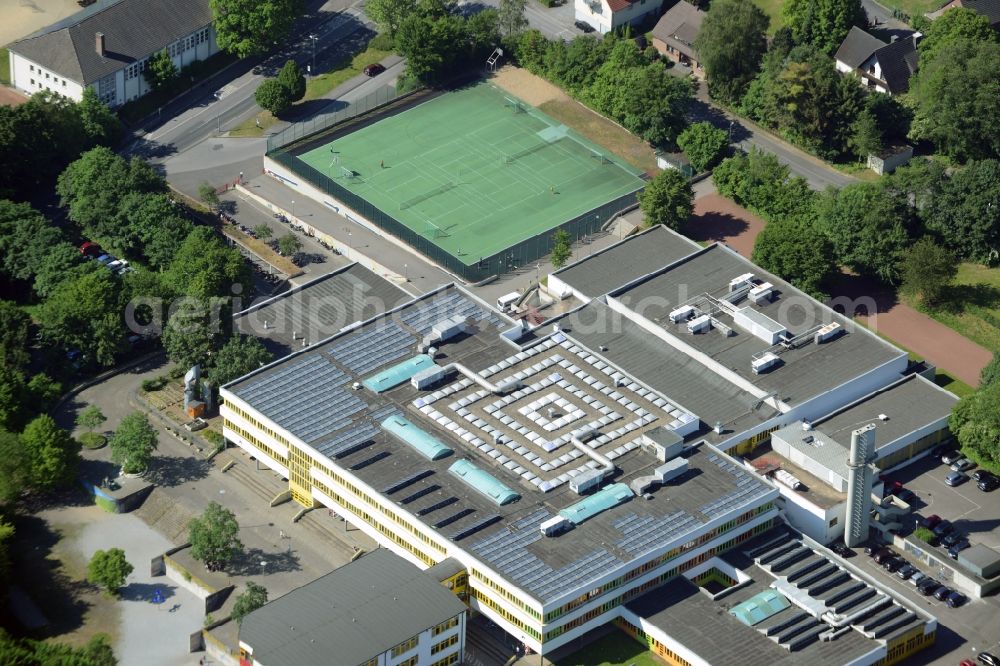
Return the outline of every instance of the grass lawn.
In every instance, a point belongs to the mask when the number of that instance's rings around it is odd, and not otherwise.
[[[368,46],[365,50],[349,59],[342,60],[331,70],[307,81],[307,87],[304,100],[318,99],[346,81],[362,73],[365,66],[378,62],[393,53]]]
[[[754,0],[754,2],[764,13],[768,15],[771,19],[768,30],[768,35],[774,35],[777,30],[784,26],[785,22],[782,16],[782,8],[785,0]]]
[[[925,311],[930,316],[984,347],[994,352],[1000,352],[1000,268],[988,268],[978,264],[962,263],[953,285],[953,297],[949,299],[950,305],[935,311]]]
[[[887,6],[891,9],[896,8],[912,17],[936,10],[945,4],[945,0],[881,0],[883,4]]]
[[[557,662],[557,666],[663,666],[664,662],[650,652],[641,644],[619,630],[616,630],[606,636],[594,642],[589,644],[570,656]]]
[[[240,125],[228,131],[228,137],[243,138],[258,138],[264,135],[265,131],[280,121],[268,111],[263,110],[254,116],[246,119]],[[259,127],[257,122],[259,119]]]
[[[562,99],[550,100],[538,106],[539,110],[565,124],[594,143],[605,148],[615,154],[634,167],[651,174],[657,173],[655,151],[645,142],[625,129],[569,97]]]
[[[10,83],[9,60],[9,51],[5,48],[0,48],[0,84],[9,85]]]

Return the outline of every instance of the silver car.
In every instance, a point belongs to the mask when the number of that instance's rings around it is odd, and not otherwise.
[[[923,579],[926,578],[926,574],[919,571],[915,572],[917,573],[912,574],[908,580],[915,586]]]
[[[950,469],[957,472],[963,472],[974,467],[975,467],[975,463],[968,459],[963,457],[955,461],[951,464]]]

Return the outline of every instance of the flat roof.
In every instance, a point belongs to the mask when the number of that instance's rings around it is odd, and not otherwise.
[[[815,551],[783,524],[760,535],[721,557],[723,562],[742,571],[750,577],[750,583],[715,601],[682,575],[626,605],[629,610],[644,618],[709,663],[763,666],[809,664],[813,666],[841,666],[884,646],[887,640],[934,619],[901,598],[875,587],[847,563],[830,553]],[[769,590],[776,590],[792,602],[788,607],[773,614],[751,627],[730,614],[729,610]],[[817,636],[832,629],[820,616],[825,612],[855,612],[876,601],[882,606],[877,611],[852,625],[850,630],[827,642]],[[779,644],[782,633],[801,626],[805,631],[790,640],[816,633],[816,638],[791,651]],[[749,554],[764,548],[761,555],[788,550],[765,566]],[[774,633],[779,640],[763,635],[762,630],[786,624],[788,628]],[[787,556],[795,562],[779,570],[772,567]],[[806,570],[793,585],[785,582],[787,575]],[[878,639],[864,634],[877,630],[886,631]],[[837,583],[824,592],[820,586],[829,582]],[[820,577],[814,582],[808,581],[812,575]],[[851,606],[852,599],[860,600]]]
[[[380,548],[268,603],[246,616],[240,625],[240,640],[252,648],[255,661],[272,666],[330,663],[332,654],[340,664],[361,664],[431,627],[453,618],[466,610],[465,604],[433,577],[386,549]]]
[[[594,428],[598,434],[587,443],[618,467],[611,481],[625,483],[663,464],[638,446],[643,431],[659,427],[687,433],[699,426],[698,416],[663,392],[626,373],[608,358],[575,338],[572,330],[525,338],[529,345],[518,347],[499,334],[514,327],[514,321],[493,312],[460,288],[448,285],[405,306],[255,372],[224,387],[371,488],[544,604],[557,599],[714,521],[729,519],[778,495],[776,491],[706,443],[686,451],[690,471],[651,493],[651,499],[636,498],[597,514],[563,537],[542,537],[539,524],[584,498],[569,489],[570,478],[597,465],[570,443],[570,435]],[[457,373],[426,390],[418,390],[408,382],[378,394],[350,387],[387,366],[417,355],[434,325],[458,314],[467,316],[467,331],[435,344],[438,365],[457,363],[481,374],[486,382],[520,381],[519,389],[497,395]],[[453,448],[454,454],[432,461],[378,425],[394,414],[402,415],[427,435]],[[464,458],[521,496],[518,500],[501,506],[447,471],[458,460]]]
[[[778,399],[789,404],[801,403],[841,385],[875,368],[905,356],[905,352],[888,343],[772,274],[765,271],[723,245],[715,244],[682,259],[653,276],[610,294],[631,309],[636,310],[669,333],[761,389],[775,393]],[[730,280],[749,273],[755,276],[757,283],[767,282],[773,286],[774,299],[757,304],[749,302],[746,297],[733,299],[733,306],[713,310],[713,316],[732,332],[726,336],[721,329],[691,335],[684,322],[674,324],[667,315],[681,305],[692,304],[704,311],[728,297]],[[744,307],[779,323],[793,336],[803,334],[803,340],[791,348],[782,348],[757,337],[734,323],[730,310]],[[775,351],[783,363],[768,372],[753,374],[750,361],[769,350]],[[820,344],[812,343],[812,334],[820,325],[838,323],[844,331],[833,340]]]
[[[661,225],[657,225],[647,230],[629,237],[601,251],[556,271],[554,275],[581,293],[592,298],[601,296],[638,278],[645,276],[681,258],[698,251],[700,247],[697,243]]]
[[[762,472],[769,467],[773,467],[784,470],[796,477],[806,488],[798,490],[787,489],[788,491],[802,496],[814,504],[824,509],[830,509],[846,501],[846,493],[838,492],[826,481],[820,479],[792,462],[772,449],[770,443],[756,447],[747,460],[757,469]]]
[[[814,422],[814,429],[826,434],[849,448],[851,431],[868,423],[877,424],[876,441],[876,451],[881,448],[919,429],[949,417],[959,398],[919,375],[909,375],[887,387],[871,394],[832,414]],[[888,416],[887,420],[879,420],[882,414]]]
[[[786,442],[793,448],[801,452],[808,458],[820,463],[827,469],[846,479],[849,473],[847,462],[849,447],[818,430],[804,431],[800,421],[776,430],[772,435]]]
[[[322,276],[252,306],[234,315],[234,328],[243,334],[259,338],[277,358],[301,349],[303,337],[309,345],[329,337],[348,325],[365,320],[409,301],[412,297],[397,286],[357,263],[353,263],[336,271]]]

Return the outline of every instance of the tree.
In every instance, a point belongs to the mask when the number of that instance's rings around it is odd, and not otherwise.
[[[550,254],[550,260],[553,266],[558,269],[567,263],[572,254],[571,239],[569,233],[563,229],[558,229],[552,236],[553,245]]]
[[[4,248],[0,256],[0,268],[6,275],[19,280],[30,280],[34,277],[36,269],[53,247],[64,239],[61,232],[55,228],[37,211],[26,203],[16,203],[6,200],[0,200],[0,242]]]
[[[883,137],[874,114],[867,110],[863,110],[852,125],[852,132],[849,143],[853,151],[861,161],[865,162],[869,155],[878,154],[883,150]]]
[[[238,249],[228,247],[209,227],[199,226],[192,230],[177,249],[168,269],[163,275],[163,285],[175,294],[189,296],[207,301],[210,297],[249,293],[251,280],[250,269]]]
[[[241,624],[243,619],[252,612],[265,605],[268,600],[268,594],[266,588],[251,581],[247,581],[245,591],[238,596],[231,611],[231,618],[237,622],[237,624]]]
[[[838,262],[866,275],[874,276],[887,284],[898,283],[900,260],[911,242],[907,227],[911,221],[910,210],[906,202],[888,192],[879,183],[861,183],[838,190],[829,190],[821,195],[817,205],[818,225],[832,242]]]
[[[956,436],[963,452],[974,455],[977,459],[993,465],[1000,464],[1000,383],[993,383],[979,389],[976,393],[963,399],[957,404],[949,421],[949,427]]]
[[[116,666],[117,662],[106,634],[97,634],[83,647],[75,648],[65,644],[28,639],[14,639],[0,629],[0,663],[32,666]]]
[[[692,215],[694,197],[690,182],[683,174],[673,169],[666,169],[659,172],[639,196],[640,207],[644,215],[644,223],[646,227],[662,224],[678,232]]]
[[[214,356],[209,376],[216,385],[221,386],[265,365],[273,360],[273,356],[256,337],[237,335],[229,339]]]
[[[500,32],[503,37],[509,38],[518,35],[528,27],[528,21],[524,15],[527,4],[527,0],[500,0],[498,7],[498,17]]]
[[[811,44],[828,55],[832,55],[844,40],[852,26],[866,27],[867,16],[860,0],[790,0],[784,6],[782,12],[794,40],[798,44]]]
[[[255,236],[259,239],[266,242],[268,240],[272,237],[273,231],[269,225],[263,223],[253,227],[252,230]]]
[[[301,242],[295,234],[291,232],[289,232],[277,239],[277,244],[279,251],[283,256],[290,257],[294,255],[301,250],[302,245]]]
[[[172,59],[165,48],[149,58],[143,71],[143,76],[152,89],[158,89],[174,81],[178,75],[178,71]]]
[[[30,421],[21,435],[21,440],[30,461],[30,480],[33,487],[39,490],[45,491],[64,486],[73,481],[79,462],[79,444],[64,430],[58,427],[53,419],[47,415],[41,415]]]
[[[812,211],[816,196],[803,178],[791,176],[788,167],[780,162],[776,156],[754,147],[748,154],[727,158],[714,169],[712,178],[720,194],[730,198],[770,221],[807,214]]]
[[[754,263],[788,281],[795,286],[820,300],[826,296],[824,288],[828,280],[836,274],[837,268],[832,243],[816,226],[810,215],[769,221],[755,241],[752,258]]]
[[[5,429],[0,429],[0,507],[6,507],[13,503],[24,491],[30,482],[31,471],[29,458],[22,443],[17,435]]]
[[[992,359],[981,371],[980,386],[982,388],[995,384],[1000,383],[1000,352],[994,352]]]
[[[944,46],[960,40],[967,40],[973,42],[997,42],[997,34],[993,29],[988,18],[984,15],[973,10],[962,7],[955,7],[946,11],[940,16],[929,24],[923,38],[918,45],[920,66],[922,67],[930,63]]]
[[[365,12],[378,26],[380,31],[388,34],[390,38],[394,40],[399,27],[403,20],[415,12],[417,4],[415,0],[367,0],[364,7]]]
[[[270,78],[264,80],[258,87],[255,93],[255,101],[262,108],[279,117],[291,106],[292,101],[290,92],[277,78]]]
[[[913,138],[931,141],[939,151],[960,162],[972,159],[997,158],[1000,154],[1000,98],[996,92],[1000,86],[1000,44],[989,42],[977,42],[961,39],[940,45],[930,63],[921,63],[919,70],[911,77],[909,96],[916,108],[911,134]]]
[[[986,264],[995,264],[1000,258],[1000,161],[992,159],[971,162],[963,168],[955,170],[950,177],[941,179],[937,191],[924,212],[924,218],[928,229],[941,237],[945,245],[965,260]]]
[[[208,206],[210,210],[214,211],[220,206],[220,200],[216,188],[212,184],[207,181],[203,181],[198,187],[199,199]]]
[[[83,130],[91,145],[114,145],[120,137],[122,132],[122,127],[118,118],[99,97],[94,86],[89,86],[84,88],[81,99],[77,106]]]
[[[300,7],[298,0],[210,0],[209,4],[212,11],[217,43],[221,49],[238,57],[243,58],[264,53],[273,45],[282,43],[289,34]]]
[[[688,158],[696,172],[703,172],[714,166],[722,159],[724,151],[728,145],[728,133],[707,122],[699,122],[691,125],[680,134],[677,139],[678,145]]]
[[[239,526],[233,513],[216,502],[210,502],[201,516],[189,522],[189,540],[191,544],[191,556],[202,562],[211,571],[220,570],[242,552],[244,547],[238,538]]]
[[[18,369],[26,367],[30,359],[27,352],[30,321],[30,317],[12,301],[0,300],[0,360],[3,364]]]
[[[133,474],[145,471],[152,459],[152,453],[158,446],[158,434],[149,421],[145,414],[135,411],[124,417],[109,442],[112,460],[117,464],[122,465],[122,473]]]
[[[218,308],[197,298],[181,298],[174,304],[173,311],[162,333],[162,343],[170,360],[186,368],[196,365],[207,365],[212,353],[219,349],[223,336],[221,317],[221,304]]]
[[[928,307],[933,307],[939,304],[946,287],[958,273],[958,262],[954,254],[929,237],[924,237],[911,246],[904,254],[900,271],[902,278],[902,292],[919,299]]]
[[[407,60],[407,72],[421,82],[431,84],[442,81],[457,69],[467,37],[464,20],[460,17],[448,14],[440,17],[430,16],[418,11],[403,19],[395,36],[395,42],[399,51]]]
[[[728,103],[737,103],[758,70],[763,56],[767,49],[766,34],[770,19],[753,3],[740,0],[715,0],[707,12],[695,42],[695,46],[704,64],[710,95]]]
[[[75,349],[87,351],[99,365],[109,367],[113,364],[123,342],[122,295],[120,281],[110,271],[104,270],[84,274],[65,281],[53,290],[50,297],[36,310],[40,328],[45,338],[66,350]]]
[[[100,586],[110,595],[114,595],[122,586],[127,578],[134,570],[132,565],[127,561],[124,551],[119,548],[113,548],[106,550],[97,550],[93,555],[88,565],[87,579],[90,583]]]
[[[132,255],[144,257],[150,267],[160,270],[168,267],[177,249],[194,227],[181,206],[175,203],[165,194],[135,193],[126,196],[120,201],[118,212],[119,224],[123,230],[124,241],[128,243],[127,251]]]
[[[100,408],[95,405],[90,405],[79,413],[74,421],[77,427],[84,429],[85,432],[79,438],[82,443],[91,447],[99,445],[103,442],[103,438],[94,432],[98,428],[107,420]]]
[[[96,269],[107,270],[93,262],[90,266],[86,264],[84,259],[78,249],[68,242],[62,241],[50,247],[48,252],[34,267],[34,291],[40,298],[48,298],[63,282]]]
[[[280,84],[285,87],[288,92],[289,101],[293,103],[302,99],[306,92],[306,82],[304,74],[302,70],[294,60],[288,60],[279,72],[277,79]]]

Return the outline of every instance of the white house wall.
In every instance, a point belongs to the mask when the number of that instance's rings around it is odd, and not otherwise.
[[[12,86],[30,96],[35,93],[46,90],[58,93],[76,101],[82,100],[83,87],[79,82],[73,81],[44,68],[16,53],[10,51],[10,78]]]

